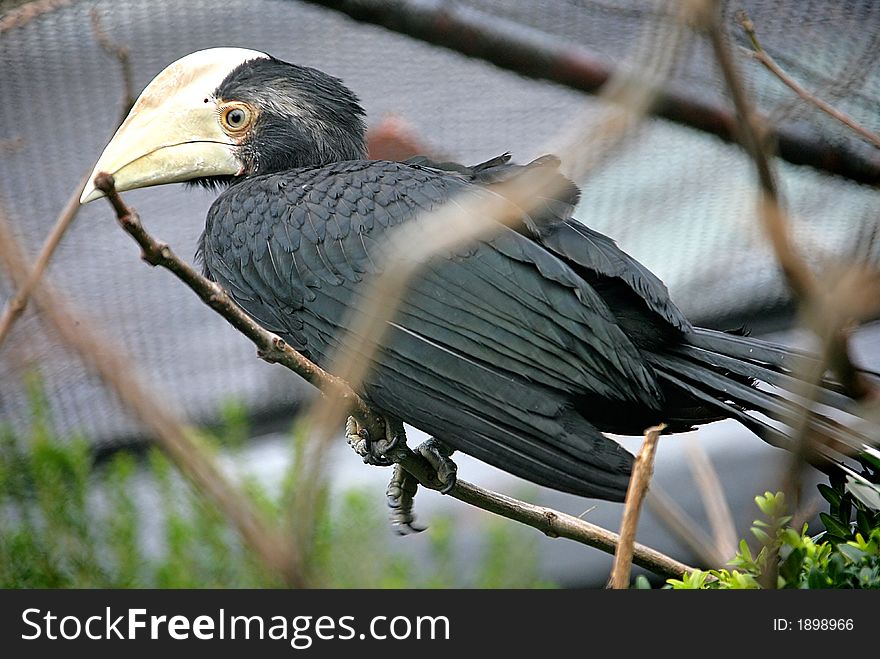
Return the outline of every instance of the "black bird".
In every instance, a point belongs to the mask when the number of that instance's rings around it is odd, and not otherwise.
[[[789,446],[799,407],[783,393],[798,386],[791,360],[810,357],[753,338],[693,327],[671,300],[661,281],[607,238],[571,218],[579,191],[568,181],[516,230],[500,226],[493,236],[431,262],[412,282],[361,392],[379,411],[423,430],[448,445],[536,483],[585,496],[622,500],[630,474],[633,456],[602,433],[641,434],[646,427],[664,421],[672,433],[731,416],[774,445]],[[394,227],[412,221],[461,193],[486,194],[486,186],[521,173],[506,155],[471,168],[417,158],[408,162],[370,161],[365,156],[363,112],[354,94],[337,79],[312,68],[293,65],[256,51],[222,48],[195,52],[171,64],[147,86],[94,168],[114,175],[117,191],[180,181],[226,186],[209,211],[199,250],[207,276],[223,285],[248,314],[320,365],[328,366],[354,310],[369,306],[364,281],[382,270],[382,248]],[[852,434],[834,421],[817,415],[811,422],[814,432],[852,444]],[[841,409],[851,402],[833,381],[825,379],[821,401]],[[557,168],[557,160],[546,156],[524,167]],[[91,183],[82,195],[83,204],[103,195]]]

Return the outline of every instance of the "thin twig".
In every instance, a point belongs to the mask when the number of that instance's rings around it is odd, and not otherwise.
[[[80,197],[88,179],[88,173],[76,187],[56,219],[50,232],[44,242],[31,270],[21,281],[15,293],[7,302],[0,317],[0,347],[4,343],[14,324],[27,307],[28,301],[47,268],[52,257],[66,232],[77,215],[80,208]]]
[[[93,7],[90,11],[90,17],[95,37],[101,48],[119,63],[123,81],[123,95],[121,103],[121,115],[119,121],[120,125],[131,109],[136,100],[132,69],[130,61],[130,53],[128,48],[111,40],[102,26],[100,15],[97,8]]]
[[[817,279],[793,243],[788,218],[782,207],[775,173],[768,152],[765,128],[759,125],[754,105],[748,97],[741,77],[726,41],[716,4],[715,11],[705,18],[705,28],[737,112],[743,144],[753,159],[761,189],[759,215],[789,288],[796,300],[803,304],[822,303],[822,290]],[[830,367],[837,372],[841,381],[851,383],[850,393],[856,398],[862,398],[872,392],[872,387],[860,374],[850,358],[845,335],[838,333],[834,338],[835,342]]]
[[[629,586],[636,531],[643,501],[653,473],[654,459],[660,434],[665,428],[666,424],[660,424],[646,430],[642,447],[636,459],[627,493],[621,526],[620,541],[616,551],[609,584],[611,589],[625,589]]]
[[[34,288],[43,276],[59,244],[78,214],[80,207],[80,197],[91,173],[91,167],[77,185],[56,219],[50,232],[42,246],[32,269],[15,293],[6,304],[0,317],[0,347],[4,342],[16,321],[24,311]],[[123,93],[118,124],[123,122],[134,103],[134,88],[128,49],[111,41],[102,27],[98,11],[94,7],[91,11],[92,26],[96,39],[103,49],[116,59],[120,66],[123,80]],[[48,3],[54,8],[58,3]]]
[[[372,418],[377,428],[384,428],[384,421],[341,379],[328,373],[296,352],[279,337],[258,325],[243,312],[220,286],[206,279],[176,255],[168,246],[152,237],[142,225],[135,210],[127,206],[112,186],[112,177],[105,174],[96,177],[96,186],[106,194],[123,229],[139,244],[148,263],[166,268],[181,280],[203,301],[255,344],[263,358],[283,365],[323,390],[340,392],[345,407],[367,418]],[[611,553],[617,545],[618,535],[572,516],[545,508],[529,504],[477,487],[459,479],[449,495],[473,506],[525,524],[548,534],[566,538]],[[398,446],[391,457],[429,489],[442,490],[446,485],[436,480],[436,473],[426,460],[404,446]],[[694,569],[645,546],[635,545],[633,562],[664,576],[680,576]]]
[[[66,344],[107,383],[119,398],[151,432],[160,447],[178,468],[194,485],[197,490],[215,503],[265,565],[278,574],[291,586],[305,585],[297,557],[290,554],[294,550],[251,503],[232,485],[209,452],[201,448],[194,438],[193,434],[171,410],[172,406],[160,400],[140,379],[132,360],[128,358],[107,338],[94,329],[88,319],[75,314],[61,297],[42,281],[38,281],[32,292],[33,298],[41,313],[56,331],[61,340]],[[22,282],[28,275],[26,259],[9,227],[4,211],[0,207],[0,259],[9,271],[13,281]]]
[[[451,493],[453,497],[502,516],[534,527],[550,537],[564,537],[597,548],[607,553],[612,553],[621,544],[621,536],[617,534],[573,516],[547,508],[530,504],[465,483],[459,483],[460,487],[456,487]],[[638,543],[633,543],[631,556],[633,563],[658,575],[678,578],[682,575],[693,572],[694,568]]]
[[[716,567],[722,567],[729,557],[719,553],[710,535],[671,497],[655,482],[648,491],[645,498],[645,503],[660,523],[690,549],[703,566]]]
[[[758,206],[758,214],[786,281],[796,301],[801,302],[815,298],[818,285],[815,277],[793,244],[787,217],[781,207],[776,176],[767,151],[766,131],[758,123],[753,104],[748,97],[741,75],[730,51],[721,21],[720,1],[715,0],[711,11],[704,16],[704,26],[726,85],[734,103],[739,124],[742,144],[753,160],[759,183],[760,194]],[[809,451],[811,438],[808,429],[810,412],[807,408],[796,428],[793,463],[797,468],[788,472],[797,476],[798,482],[789,484],[787,501],[795,500],[800,489],[800,473]],[[762,575],[762,586],[772,588],[776,586],[777,560],[772,555],[767,562],[768,567]],[[819,382],[822,375],[818,373],[815,382]]]
[[[743,144],[753,159],[761,189],[759,216],[787,283],[796,301],[808,308],[819,304],[820,312],[814,316],[821,321],[829,309],[822,306],[831,300],[831,296],[825,295],[819,282],[793,243],[788,218],[781,204],[776,175],[769,157],[764,128],[758,124],[758,118],[726,41],[716,3],[715,10],[704,18],[704,26],[735,106],[740,126]],[[850,358],[846,334],[837,330],[828,336],[834,342],[830,354],[829,366],[848,387],[849,393],[856,399],[876,395],[871,385],[860,373]]]
[[[745,10],[739,10],[736,15],[738,22],[751,42],[752,50],[747,51],[751,57],[760,63],[800,97],[816,107],[855,132],[875,146],[880,147],[880,136],[861,125],[851,117],[802,87],[765,51],[757,37],[754,25]]]
[[[704,506],[711,527],[716,555],[723,557],[722,562],[735,555],[737,544],[737,535],[733,516],[718,475],[702,445],[697,441],[691,440],[686,443],[686,455]]]

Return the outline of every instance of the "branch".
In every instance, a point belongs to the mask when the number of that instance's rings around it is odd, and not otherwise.
[[[71,4],[75,0],[35,0],[37,1],[28,2],[22,6],[7,12],[0,19],[0,34],[7,31],[25,26],[35,19]]]
[[[119,62],[123,80],[123,93],[119,123],[123,122],[136,100],[132,69],[130,62],[130,54],[128,48],[111,40],[103,28],[98,10],[94,7],[89,11],[94,35],[101,48]]]
[[[30,296],[44,274],[59,244],[76,217],[80,208],[80,197],[91,173],[91,167],[77,185],[56,219],[50,232],[43,244],[32,269],[24,279],[13,297],[7,302],[0,317],[0,347],[3,344],[14,324],[26,308]],[[121,68],[123,80],[123,95],[118,124],[123,122],[134,102],[134,88],[128,49],[111,41],[101,26],[98,11],[93,8],[91,12],[92,25],[96,39],[103,49],[117,60]],[[41,5],[41,11],[56,8],[60,3],[50,2],[48,3],[30,3],[34,5]]]
[[[849,116],[802,87],[763,49],[757,37],[754,25],[745,10],[738,10],[736,19],[751,42],[752,50],[747,51],[751,57],[760,63],[800,97],[846,126],[874,145],[880,148],[880,136],[864,127]]]
[[[751,156],[755,165],[761,191],[759,215],[787,283],[795,299],[802,305],[824,307],[819,314],[819,322],[827,326],[826,312],[836,311],[832,300],[828,299],[815,276],[793,243],[787,217],[781,205],[776,176],[767,153],[766,132],[761,125],[726,42],[717,6],[711,15],[704,17],[705,28],[735,106],[742,136],[743,145]],[[846,334],[839,328],[833,328],[827,336],[831,344],[829,352],[829,365],[838,375],[842,383],[847,384],[849,393],[856,399],[877,395],[873,388],[854,365],[850,357]]]
[[[144,261],[168,269],[192,290],[203,301],[255,344],[262,359],[283,365],[325,392],[333,392],[360,417],[373,420],[374,428],[384,428],[384,421],[341,379],[325,371],[302,356],[279,337],[258,325],[239,307],[219,285],[205,278],[175,254],[167,244],[157,241],[144,228],[135,210],[125,204],[113,187],[112,176],[100,173],[95,181],[96,186],[106,194],[121,226],[142,248]],[[619,541],[618,535],[572,516],[516,500],[475,486],[458,479],[449,494],[462,502],[535,528],[552,537],[564,537],[609,553],[613,552]],[[395,447],[388,457],[399,464],[425,487],[436,490],[443,490],[447,485],[439,482],[431,465],[404,445]],[[695,569],[646,547],[637,544],[634,548],[633,562],[662,576],[680,576]]]
[[[121,226],[141,247],[143,260],[153,266],[160,266],[170,271],[182,281],[208,305],[256,345],[259,357],[268,362],[283,365],[316,386],[326,391],[334,391],[345,403],[348,408],[372,423],[370,430],[384,426],[382,419],[342,380],[325,371],[292,348],[280,337],[259,325],[238,306],[221,286],[198,273],[193,267],[176,255],[166,243],[157,241],[144,228],[136,211],[125,204],[119,194],[115,190],[112,176],[100,172],[95,179],[95,186],[106,194]]]
[[[305,0],[310,3],[344,14],[358,21],[377,25],[474,58],[478,58],[528,77],[552,81],[589,94],[596,94],[618,71],[595,53],[569,44],[562,45],[550,35],[459,4],[437,0],[366,2],[359,0]],[[805,165],[875,187],[880,185],[880,158],[867,156],[844,146],[827,144],[818,136],[806,136],[781,126],[770,136],[777,145],[779,157],[794,164]],[[653,115],[714,135],[729,143],[738,143],[738,125],[736,117],[723,106],[696,98],[694,94],[668,87],[658,90],[656,101],[650,110]]]
[[[0,347],[6,339],[16,321],[24,311],[33,292],[47,268],[50,261],[63,237],[77,215],[80,208],[80,197],[88,179],[87,173],[74,190],[56,219],[50,232],[44,242],[31,270],[20,280],[15,293],[7,302],[0,317]]]
[[[723,564],[724,560],[735,555],[737,548],[737,536],[735,524],[731,510],[716,470],[701,443],[694,441],[689,441],[686,445],[686,456],[688,460],[704,505],[705,510],[711,526],[714,548],[717,555],[724,557],[718,565]]]
[[[664,423],[646,430],[642,447],[636,459],[628,489],[621,526],[621,533],[610,578],[609,587],[613,589],[625,589],[629,587],[635,537],[642,504],[653,473],[654,459],[660,434],[666,428]]]

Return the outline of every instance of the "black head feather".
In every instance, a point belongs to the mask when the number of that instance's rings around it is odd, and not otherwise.
[[[366,155],[364,113],[355,94],[338,79],[315,69],[291,64],[270,57],[249,60],[236,67],[215,90],[214,95],[219,101],[242,101],[255,107],[259,113],[254,126],[239,148],[238,157],[243,163],[245,176],[271,173],[298,168],[322,166],[337,161],[361,159]],[[220,177],[216,179],[201,180],[196,183],[211,186],[228,182],[234,177]]]

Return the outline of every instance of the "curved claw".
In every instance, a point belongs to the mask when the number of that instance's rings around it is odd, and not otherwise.
[[[366,427],[361,426],[354,417],[349,416],[346,422],[345,431],[348,442],[355,452],[363,458],[364,463],[376,466],[389,466],[393,464],[392,460],[384,455],[395,446],[399,438],[396,434],[391,441],[384,440],[374,441]]]
[[[449,457],[455,451],[435,438],[430,438],[417,447],[417,451],[430,463],[435,470],[438,480],[445,485],[438,491],[442,494],[447,494],[455,487],[457,480],[457,465]]]
[[[399,465],[395,464],[392,478],[386,490],[387,502],[391,510],[390,519],[396,533],[402,535],[424,531],[426,527],[414,525],[415,518],[413,510],[415,497],[418,487],[418,482]]]

